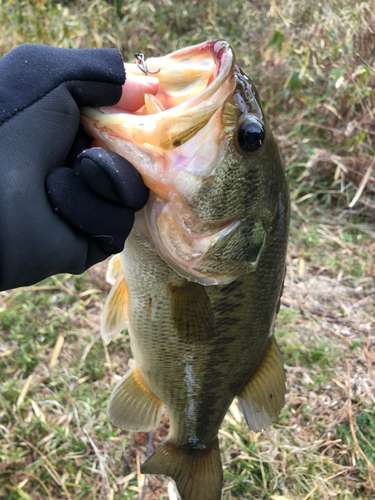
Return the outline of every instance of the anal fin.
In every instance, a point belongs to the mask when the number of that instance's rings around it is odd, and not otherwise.
[[[114,339],[127,325],[127,314],[128,292],[124,276],[121,272],[118,276],[107,298],[104,308],[101,326],[101,334],[103,339],[108,342]]]
[[[244,415],[250,429],[254,431],[259,432],[271,425],[276,419],[284,403],[285,397],[285,375],[282,357],[274,336],[262,361],[245,386],[238,395],[239,408]]]
[[[147,386],[144,381],[138,367],[136,365],[127,372],[123,378],[114,389],[110,398],[108,405],[108,417],[112,424],[122,429],[135,432],[144,431],[148,431],[158,426],[161,417],[162,407],[162,403]]]
[[[171,476],[175,481],[180,495],[183,500],[220,500],[221,496],[222,478],[222,471],[220,453],[218,439],[216,439],[212,446],[203,450],[186,450],[176,447],[168,440],[161,444],[154,453],[141,467],[141,472],[147,474],[161,474]]]

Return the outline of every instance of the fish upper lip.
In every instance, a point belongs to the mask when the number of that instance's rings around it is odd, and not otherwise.
[[[186,122],[183,126],[188,130],[192,119],[198,123],[202,120],[207,120],[224,102],[228,93],[228,89],[220,91],[231,74],[235,65],[235,56],[231,46],[226,42],[221,40],[205,42],[199,45],[182,49],[166,56],[146,60],[148,67],[153,60],[152,69],[164,60],[167,68],[167,63],[171,63],[190,54],[194,57],[194,52],[198,56],[204,52],[210,52],[216,65],[217,71],[216,75],[203,91],[181,103],[157,114],[143,115],[127,113],[104,113],[95,108],[87,107],[81,108],[81,115],[97,121],[98,128],[116,126],[120,126],[130,139],[139,144],[148,143],[152,146],[164,149],[170,149],[174,144],[173,137],[168,140],[170,147],[166,147],[165,139],[167,130],[173,130],[173,123],[179,122],[178,131],[181,135],[181,123]],[[137,65],[124,65],[136,74],[141,73]]]
[[[159,229],[156,218],[169,199],[171,191],[178,188],[170,177],[171,170],[167,169],[162,159],[171,150],[188,143],[189,139],[196,136],[222,107],[230,95],[235,91],[236,81],[234,77],[236,69],[234,52],[227,42],[220,40],[206,42],[196,46],[189,47],[163,57],[146,60],[147,68],[153,71],[161,67],[159,74],[161,93],[167,108],[151,114],[129,113],[123,112],[105,113],[93,108],[83,108],[81,112],[90,134],[90,127],[97,132],[99,137],[108,135],[107,143],[110,148],[115,141],[126,143],[127,147],[122,146],[121,152],[136,167],[143,177],[146,185],[158,196],[158,205],[153,210],[153,217],[149,213],[152,204],[151,197],[144,211],[147,230],[161,257],[177,272],[188,279],[204,285],[211,285],[229,283],[234,280],[234,276],[208,274],[195,268],[204,258],[204,254],[222,237],[227,237],[239,226],[240,220],[223,221],[223,227],[211,228],[207,235],[194,235],[194,227],[188,237],[195,245],[187,244],[186,260],[182,252],[174,252],[179,239],[171,237],[170,248],[160,240]],[[136,65],[130,65],[135,74],[142,73]],[[173,77],[175,67],[177,75],[175,81]],[[179,139],[177,147],[174,139]],[[164,87],[161,83],[164,77]]]

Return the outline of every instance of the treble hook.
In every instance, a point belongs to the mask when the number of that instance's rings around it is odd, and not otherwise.
[[[137,67],[147,76],[147,74],[156,74],[160,72],[160,69],[156,71],[152,72],[148,70],[147,66],[144,59],[144,54],[142,53],[137,53],[134,55]]]

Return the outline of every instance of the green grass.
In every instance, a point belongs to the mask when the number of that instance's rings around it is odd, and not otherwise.
[[[295,181],[294,199],[334,203],[339,208],[345,207],[354,196],[356,189],[374,154],[375,129],[372,109],[375,104],[373,89],[375,85],[373,32],[375,28],[375,16],[370,2],[356,2],[352,0],[335,0],[326,3],[310,2],[302,8],[295,2],[282,1],[263,5],[251,2],[219,0],[204,2],[183,0],[175,3],[169,0],[150,2],[116,0],[112,5],[103,0],[53,2],[49,0],[35,1],[2,1],[0,12],[2,31],[0,38],[0,55],[19,43],[46,43],[66,47],[94,47],[115,46],[121,50],[125,59],[133,59],[134,53],[141,50],[148,56],[163,54],[184,46],[215,38],[226,38],[234,47],[239,63],[257,84],[273,127],[282,144],[282,150],[291,179]],[[369,211],[374,209],[375,179],[372,175],[356,209],[366,206]]]
[[[371,463],[375,466],[375,405],[373,408],[369,409],[357,416],[356,421],[358,430],[357,435],[358,443]],[[341,425],[339,428],[339,432],[346,441],[351,444],[354,442],[348,425]],[[365,462],[363,457],[360,457],[358,461],[359,468],[354,472],[360,476],[361,474],[361,468],[365,466]]]
[[[366,335],[360,334],[362,323],[374,317],[374,305],[369,299],[353,318],[341,309],[341,301],[349,308],[350,300],[367,298],[374,286],[373,280],[362,283],[356,272],[356,260],[362,243],[373,241],[361,225],[349,227],[339,223],[332,212],[328,216],[304,211],[301,216],[310,220],[309,231],[304,231],[300,222],[293,218],[289,256],[289,274],[276,329],[277,338],[286,363],[288,379],[287,400],[275,427],[257,436],[247,429],[245,422],[236,420],[236,412],[230,411],[223,425],[220,437],[224,468],[224,499],[267,498],[277,495],[292,499],[304,498],[316,487],[310,498],[367,499],[371,493],[367,465],[356,450],[348,424],[346,383],[348,379],[346,362],[350,363],[357,391],[352,400],[358,442],[369,460],[373,460],[374,409],[372,399],[374,381],[366,375],[366,356],[374,355]],[[92,498],[114,495],[117,500],[137,498],[137,477],[118,485],[118,481],[136,470],[136,454],[144,460],[148,438],[119,431],[110,425],[106,416],[106,405],[113,386],[125,370],[131,355],[127,336],[123,335],[105,347],[98,336],[101,309],[107,287],[104,282],[104,266],[100,266],[80,277],[62,276],[44,281],[35,288],[31,287],[1,294],[3,311],[0,320],[1,352],[13,351],[1,358],[0,413],[0,498],[20,499],[33,492],[32,498],[47,498],[43,483],[52,498],[68,498],[59,481],[74,499],[86,499],[97,488]],[[65,339],[57,366],[50,370],[48,365],[52,350],[61,332]],[[324,258],[318,250],[310,252],[303,275],[298,276],[301,247],[307,252],[313,242],[316,248],[325,247]],[[345,256],[344,286],[337,291],[336,279]],[[158,492],[149,498],[161,498],[163,481],[152,479],[150,483]],[[29,375],[33,377],[28,391],[20,405],[18,399]],[[346,338],[341,333],[349,323],[353,333]],[[48,458],[54,470],[46,462],[28,443]],[[154,445],[166,434],[161,430]],[[315,284],[314,294],[310,288],[311,279]],[[327,228],[316,237],[320,227]],[[313,270],[323,270],[320,276]],[[371,445],[362,438],[361,431]]]
[[[348,206],[373,158],[375,147],[374,93],[375,81],[375,12],[370,1],[339,0],[301,3],[284,0],[268,3],[219,0],[204,2],[159,0],[155,2],[89,0],[54,2],[50,0],[0,1],[0,56],[21,43],[43,43],[66,47],[117,47],[128,60],[139,50],[151,57],[209,39],[225,38],[233,45],[241,68],[256,82],[285,161],[291,184],[293,208],[286,286],[275,333],[286,363],[288,392],[286,403],[275,426],[258,436],[249,431],[234,406],[224,421],[220,438],[224,470],[224,500],[249,498],[276,500],[280,495],[290,500],[308,499],[369,500],[374,498],[375,475],[355,444],[349,424],[348,401],[351,388],[352,422],[359,447],[371,463],[375,461],[374,379],[375,283],[374,250],[375,178],[372,172],[360,201],[350,210]],[[36,286],[0,293],[0,498],[13,500],[26,499],[137,499],[136,457],[145,460],[148,434],[128,434],[112,427],[106,417],[106,405],[114,384],[125,371],[131,352],[126,334],[105,346],[98,335],[103,301],[109,289],[104,280],[104,266],[99,266],[79,277],[66,275],[48,279]],[[166,498],[166,479],[150,477],[146,500]],[[56,367],[49,368],[49,361],[60,334],[65,338]],[[165,418],[154,437],[153,448],[166,435],[167,425]]]

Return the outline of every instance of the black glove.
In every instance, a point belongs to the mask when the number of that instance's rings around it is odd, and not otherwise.
[[[107,106],[116,104],[120,99],[125,76],[121,55],[114,49],[71,50],[38,45],[24,45],[13,50],[0,60],[0,290],[31,284],[53,274],[64,272],[79,273],[113,253],[121,251],[134,221],[134,211],[139,210],[147,201],[148,191],[138,173],[126,160],[115,154],[99,148],[87,149],[91,142],[79,125],[79,107],[84,105]]]

